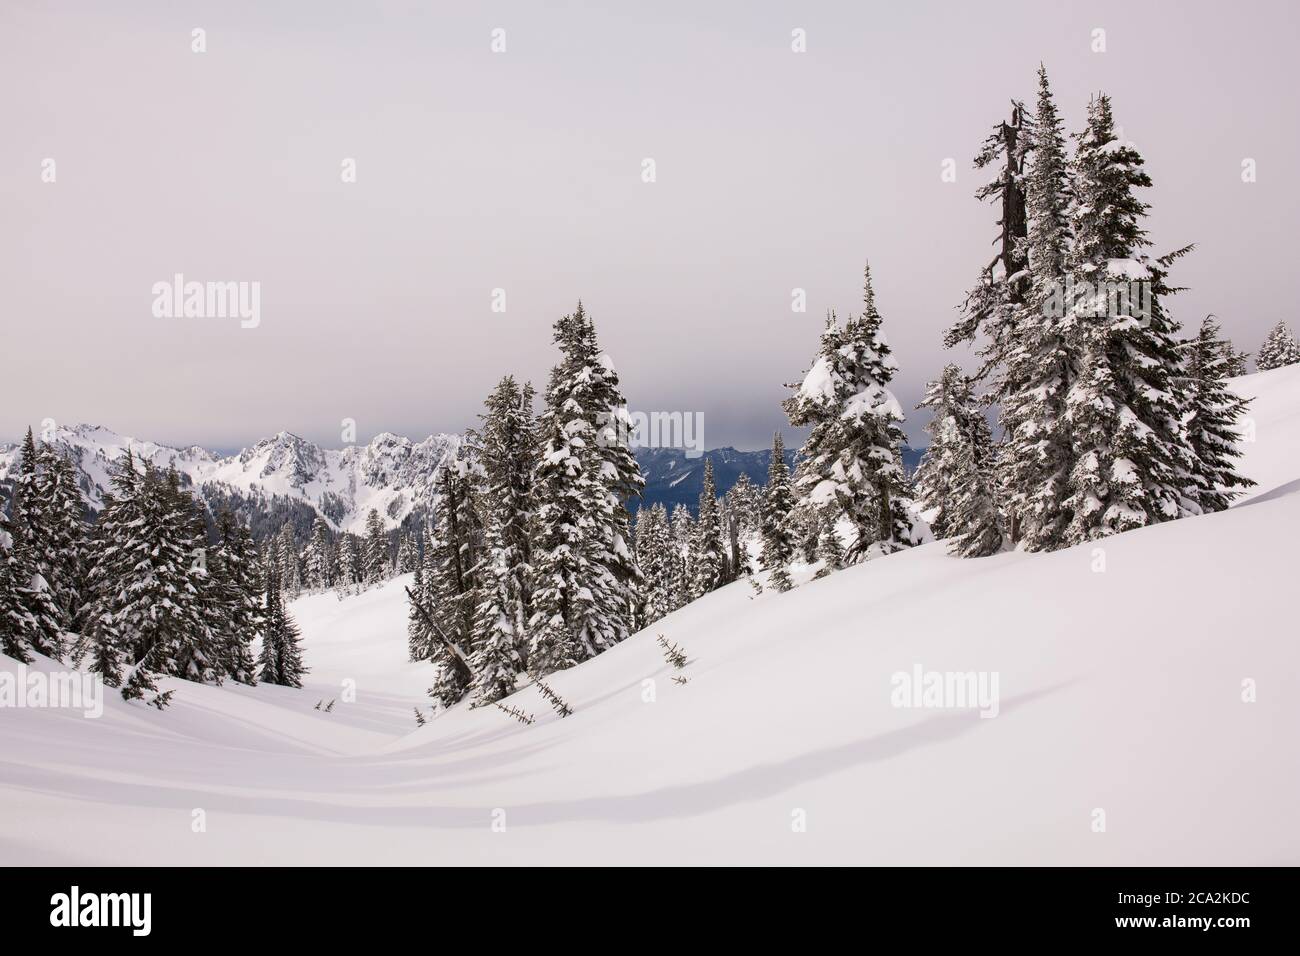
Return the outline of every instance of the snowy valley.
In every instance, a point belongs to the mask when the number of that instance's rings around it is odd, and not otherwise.
[[[1294,566],[1288,529],[1300,528],[1300,365],[1238,378],[1232,387],[1252,400],[1241,468],[1258,485],[1224,512],[1160,524],[1050,553],[1009,552],[975,560],[958,560],[934,542],[847,568],[821,581],[796,565],[794,590],[781,594],[739,580],[701,598],[589,661],[546,678],[575,711],[561,721],[531,685],[504,702],[536,718],[525,726],[496,708],[458,705],[417,727],[413,709],[427,712],[431,665],[407,660],[407,576],[352,596],[318,593],[292,602],[309,670],[302,689],[160,680],[176,697],[163,713],[108,693],[98,720],[67,709],[0,710],[0,856],[7,864],[452,863],[1259,864],[1300,864],[1300,828],[1293,813],[1300,791],[1293,736],[1300,723],[1300,647],[1289,630]],[[996,673],[998,711],[897,707],[896,676],[917,671]],[[194,466],[202,476],[230,475],[236,466],[204,460]],[[681,670],[667,663],[658,635],[686,652]],[[0,657],[0,672],[20,675],[13,660]]]

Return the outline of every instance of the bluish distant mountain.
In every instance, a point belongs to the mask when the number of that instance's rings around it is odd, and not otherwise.
[[[687,457],[685,450],[678,448],[639,448],[634,451],[646,483],[643,498],[631,503],[632,508],[662,503],[671,511],[677,504],[685,504],[694,515],[698,506],[698,498],[702,490],[704,462],[709,459],[713,463],[714,478],[718,493],[723,494],[733,486],[742,473],[748,475],[751,481],[760,486],[766,483],[771,450],[743,451],[725,447],[706,451],[698,457]],[[905,447],[902,452],[904,467],[910,475],[924,451]],[[794,450],[786,449],[787,465],[793,469]]]

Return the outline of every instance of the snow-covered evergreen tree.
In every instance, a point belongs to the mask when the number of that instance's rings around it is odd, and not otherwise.
[[[566,667],[604,651],[630,634],[641,580],[629,542],[626,499],[640,491],[643,481],[637,464],[630,451],[625,408],[612,362],[598,347],[594,327],[579,302],[577,310],[556,322],[553,338],[561,350],[561,361],[552,370],[539,429],[542,448],[535,481],[537,505],[534,557],[537,584],[531,633],[530,670],[538,675]]]
[[[431,614],[431,606],[426,592],[425,581],[427,562],[433,558],[425,531],[421,529],[421,553],[413,573],[413,581],[409,590],[408,625],[408,654],[411,661],[427,660],[431,652],[431,634],[421,610],[426,614]]]
[[[833,516],[828,513],[821,516],[821,531],[818,544],[818,557],[821,562],[821,566],[814,577],[818,578],[826,577],[843,567],[843,547],[836,528],[836,523]]]
[[[790,526],[790,520],[796,501],[788,466],[785,461],[783,438],[778,431],[774,436],[768,475],[761,506],[761,525],[762,545],[760,559],[761,568],[769,572],[771,585],[778,591],[788,591],[791,586],[787,568],[794,556],[795,546],[793,530]]]
[[[41,511],[44,517],[44,537],[40,565],[60,614],[60,622],[65,631],[77,631],[80,626],[85,595],[86,557],[89,530],[84,517],[85,507],[77,482],[75,467],[65,455],[57,453],[50,445],[44,445],[38,453],[39,467],[35,494],[42,501]]]
[[[668,513],[663,503],[643,508],[638,512],[636,530],[636,547],[638,563],[644,575],[643,592],[644,597],[643,626],[649,626],[676,609],[676,583],[675,576],[680,560],[670,526]]]
[[[482,599],[476,612],[472,668],[475,673],[474,698],[481,703],[491,703],[513,692],[519,675],[526,670],[533,591],[532,546],[529,534],[533,511],[532,492],[537,453],[532,417],[533,391],[530,384],[520,388],[511,376],[504,377],[486,401],[481,430],[471,434],[470,442],[482,472],[484,567],[482,578]]]
[[[949,442],[948,449],[952,457],[952,495],[946,507],[946,525],[949,552],[962,557],[982,557],[994,554],[1002,549],[1004,540],[1003,519],[997,503],[996,455],[987,421],[968,393],[964,413],[960,415],[961,429]]]
[[[998,481],[1013,538],[1029,551],[1050,550],[1063,546],[1070,515],[1065,506],[1073,462],[1066,398],[1077,372],[1075,356],[1067,337],[1064,292],[1069,271],[1072,236],[1069,212],[1074,195],[1063,124],[1053,100],[1045,68],[1040,67],[1037,108],[1031,133],[1027,173],[1023,177],[1028,219],[1027,249],[1030,280],[1023,304],[1006,338],[1003,360],[1006,372],[1002,398],[1001,422],[1007,437],[999,458],[1002,466]],[[983,451],[972,445],[969,468],[983,476],[986,470]],[[1001,533],[988,526],[980,535],[976,552],[983,553]]]
[[[723,573],[724,559],[719,510],[711,460],[705,458],[703,473],[703,487],[699,497],[698,516],[692,541],[692,562],[693,574],[691,586],[692,600],[696,599],[716,589],[723,583]]]
[[[287,522],[282,525],[278,537],[278,553],[280,562],[279,577],[281,592],[288,601],[296,598],[302,590],[301,564],[292,523]]]
[[[1201,324],[1198,335],[1184,345],[1190,413],[1186,422],[1189,439],[1196,456],[1202,510],[1208,513],[1226,509],[1234,497],[1255,483],[1236,471],[1237,445],[1242,439],[1238,424],[1250,403],[1233,392],[1224,384],[1230,370],[1228,357],[1233,353],[1231,343],[1222,338],[1219,326],[1212,316],[1207,316]]]
[[[913,489],[935,538],[942,539],[949,535],[951,508],[957,494],[955,462],[963,437],[967,432],[967,415],[983,415],[972,393],[972,384],[956,364],[947,364],[940,378],[927,384],[923,400],[917,407],[931,409],[931,418],[924,428],[930,440],[913,476]]]
[[[433,535],[429,545],[430,559],[423,582],[426,598],[430,602],[431,618],[466,659],[472,658],[474,648],[475,613],[482,597],[482,524],[476,508],[474,483],[481,479],[481,472],[462,450],[453,461],[445,465],[440,472]],[[430,635],[431,660],[439,667],[429,694],[445,708],[462,699],[470,688],[471,675],[440,637]]]
[[[259,680],[263,683],[296,688],[302,688],[302,678],[308,671],[302,660],[300,631],[285,607],[280,581],[280,575],[283,565],[282,559],[268,562],[268,573],[266,579],[265,630],[262,648],[259,654]]]
[[[313,589],[326,589],[333,586],[335,574],[335,546],[331,540],[328,526],[324,519],[318,515],[313,521],[309,542],[303,556],[303,565],[306,585]]]
[[[1270,370],[1288,365],[1300,363],[1300,344],[1284,320],[1277,323],[1266,338],[1259,351],[1256,363],[1257,370],[1262,371]]]
[[[256,667],[251,648],[252,642],[265,631],[266,623],[260,568],[256,549],[248,528],[239,522],[227,507],[219,513],[217,524],[218,541],[213,549],[209,567],[213,581],[212,594],[220,606],[222,626],[218,634],[224,672],[237,682],[251,684],[256,681]]]
[[[354,585],[362,581],[362,568],[361,549],[358,545],[358,538],[349,532],[345,532],[339,535],[336,568],[337,579],[334,583],[346,586]]]
[[[127,605],[121,587],[132,579],[134,552],[131,543],[142,523],[141,479],[136,470],[132,452],[128,447],[111,472],[111,490],[103,495],[103,506],[96,519],[89,552],[87,591],[88,600],[82,642],[77,656],[88,656],[90,671],[100,674],[107,686],[119,687],[131,650],[127,636],[120,625],[119,613]]]
[[[1223,337],[1223,377],[1228,378],[1239,377],[1248,374],[1248,361],[1251,353],[1241,350],[1237,350],[1230,339]],[[1217,317],[1212,314],[1206,318],[1217,322]]]
[[[22,663],[31,662],[30,635],[34,629],[34,623],[19,596],[16,577],[20,570],[13,537],[9,529],[9,521],[4,509],[0,506],[0,652]]]
[[[736,481],[724,496],[729,512],[735,517],[738,528],[742,536],[757,533],[761,530],[763,492],[761,487],[754,484],[747,473],[741,472]]]
[[[56,567],[59,557],[53,529],[55,521],[45,494],[45,482],[40,470],[41,459],[29,427],[23,443],[20,464],[12,495],[10,532],[14,540],[14,576],[18,598],[27,613],[23,618],[29,622],[28,643],[32,650],[55,659],[61,658],[67,649],[66,634],[69,624],[66,614],[56,598],[52,578],[57,579]]]
[[[418,562],[417,550],[411,535],[403,533],[400,537],[395,569],[398,574],[406,574],[414,571]]]
[[[1194,457],[1184,423],[1187,399],[1180,386],[1176,326],[1165,310],[1164,298],[1173,291],[1165,283],[1168,265],[1188,249],[1154,260],[1143,251],[1149,244],[1142,223],[1149,209],[1133,192],[1151,184],[1136,148],[1116,138],[1109,97],[1101,95],[1090,103],[1087,128],[1078,138],[1074,179],[1076,197],[1070,222],[1074,240],[1069,261],[1077,293],[1068,304],[1066,327],[1081,366],[1067,397],[1073,464],[1066,507],[1072,518],[1064,537],[1070,544],[1200,512]],[[1118,282],[1120,289],[1138,288],[1138,295],[1108,294]]]
[[[201,526],[195,504],[173,468],[163,475],[146,462],[143,476],[137,473],[129,450],[119,463],[112,480],[113,488],[97,521],[92,552],[92,570],[89,581],[92,600],[87,613],[87,644],[93,670],[102,674],[110,685],[124,667],[123,697],[134,700],[152,689],[155,674],[168,674],[196,681],[218,681],[224,674],[223,656],[213,629],[217,608],[202,552],[197,530]]]
[[[949,538],[949,552],[965,557],[987,556],[1001,549],[1003,538],[1002,516],[997,505],[996,454],[982,404],[974,394],[972,380],[963,375],[959,366],[948,364],[939,381],[930,383],[920,407],[933,408],[933,417],[925,428],[932,438],[912,483],[936,538]]]
[[[901,458],[903,412],[888,386],[897,367],[883,335],[868,266],[865,272],[863,314],[840,327],[832,313],[823,334],[819,354],[793,395],[784,402],[792,426],[812,426],[802,449],[795,485],[802,499],[817,510],[832,504],[854,525],[856,538],[846,549],[845,562],[855,563],[874,553],[886,553],[916,543],[905,501],[907,486]]]
[[[690,593],[693,569],[690,563],[690,545],[694,532],[694,524],[691,514],[685,505],[679,503],[673,510],[668,529],[670,553],[668,559],[669,590],[671,598],[672,611],[678,609],[689,603],[691,599]]]
[[[390,569],[389,544],[388,535],[382,518],[376,509],[372,508],[367,515],[366,524],[366,533],[363,562],[364,566],[363,578],[366,583],[375,583],[388,578]]]
[[[158,562],[154,567],[163,605],[170,619],[161,634],[163,640],[154,655],[164,673],[199,682],[220,681],[224,675],[222,650],[216,633],[223,625],[221,608],[212,594],[212,580],[207,567],[207,537],[202,507],[183,484],[173,463],[164,474],[147,469],[144,490],[146,502],[145,527],[150,528]]]

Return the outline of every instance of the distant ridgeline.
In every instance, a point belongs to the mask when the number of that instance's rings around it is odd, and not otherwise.
[[[685,450],[677,448],[639,448],[634,452],[645,480],[645,490],[642,498],[631,503],[633,511],[642,506],[663,503],[670,512],[678,504],[685,504],[694,516],[698,508],[698,497],[702,490],[704,461],[712,461],[717,492],[720,496],[728,491],[744,472],[755,485],[761,486],[766,484],[771,450],[741,451],[728,447],[710,450],[697,457],[687,458]],[[909,474],[913,472],[924,451],[903,447],[902,454],[904,467]],[[795,451],[786,449],[787,464],[793,469]]]

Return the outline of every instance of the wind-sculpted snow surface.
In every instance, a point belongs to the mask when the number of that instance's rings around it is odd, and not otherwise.
[[[1245,463],[1256,493],[1227,512],[1163,524],[1060,552],[959,560],[932,543],[814,580],[804,568],[793,592],[756,594],[743,580],[707,596],[594,659],[547,680],[576,712],[561,721],[533,687],[505,702],[537,719],[527,726],[496,709],[458,707],[416,728],[413,707],[428,715],[429,666],[406,662],[404,578],[347,599],[317,594],[294,603],[311,671],[304,690],[159,681],[177,694],[165,713],[109,696],[97,721],[70,709],[0,709],[0,859],[7,863],[440,863],[1300,864],[1300,764],[1293,758],[1300,719],[1300,651],[1293,622],[1294,530],[1300,527],[1300,366],[1242,379],[1237,388],[1258,398]],[[898,693],[917,674],[981,676],[998,694],[996,716],[946,695]],[[680,671],[666,662],[658,634],[688,655]]]

